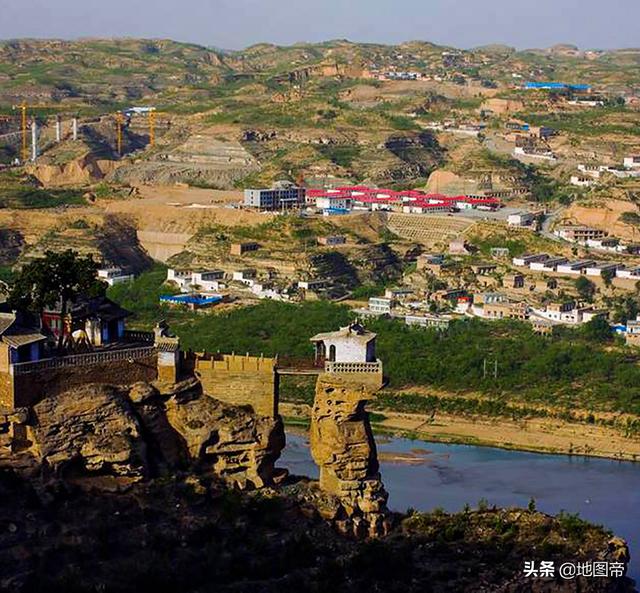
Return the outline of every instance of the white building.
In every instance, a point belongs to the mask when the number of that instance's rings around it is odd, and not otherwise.
[[[407,298],[413,295],[414,291],[409,288],[389,288],[385,290],[385,296],[387,299],[398,300],[402,300]]]
[[[297,282],[298,288],[312,291],[319,290],[328,287],[330,283],[326,280],[314,279],[316,280],[302,280]]]
[[[513,227],[528,227],[532,226],[534,222],[536,217],[536,213],[530,212],[526,212],[522,211],[514,214],[509,215],[507,219],[508,226]]]
[[[386,315],[390,314],[394,304],[393,300],[389,298],[375,297],[371,297],[368,303],[368,307],[370,312],[381,315]]]
[[[351,363],[372,363],[377,362],[375,350],[376,334],[367,330],[357,322],[341,328],[338,331],[318,334],[310,339],[314,346],[317,360],[326,360],[330,362]]]
[[[553,272],[557,271],[557,266],[565,263],[568,261],[567,258],[557,257],[555,258],[549,258],[545,260],[531,263],[530,268],[532,271],[536,271]]]
[[[448,329],[452,319],[450,316],[443,316],[426,314],[424,315],[409,315],[405,316],[405,324],[408,326],[414,326],[432,328],[440,331],[444,331]]]
[[[581,175],[572,175],[570,179],[570,183],[575,186],[582,187],[591,187],[595,185],[595,180],[589,176]]]
[[[558,273],[574,275],[582,275],[587,267],[592,266],[597,262],[590,260],[579,260],[581,261],[568,262],[558,265],[556,270]]]
[[[225,283],[223,282],[225,274],[223,270],[210,270],[212,271],[198,272],[193,272],[191,280],[191,287],[192,287],[205,292],[218,291],[226,287]]]
[[[181,270],[170,268],[167,271],[167,281],[175,283],[180,289],[185,288],[191,284],[192,272],[188,270]]]
[[[255,269],[244,269],[242,270],[234,271],[231,278],[235,281],[241,282],[247,286],[252,287],[256,282],[257,273]]]
[[[611,272],[615,274],[618,268],[622,267],[621,264],[615,263],[599,263],[586,268],[585,273],[588,276],[602,277],[603,273]]]
[[[624,158],[623,162],[623,166],[628,169],[640,169],[640,155],[633,155]]]
[[[547,254],[526,254],[528,255],[518,256],[513,258],[512,262],[514,266],[523,267],[528,267],[533,263],[546,261],[550,256]]]
[[[134,280],[135,276],[132,274],[128,274],[124,273],[122,269],[115,267],[108,268],[98,269],[97,274],[99,279],[105,282],[110,286]]]
[[[600,250],[613,251],[617,251],[617,248],[620,242],[619,239],[611,237],[603,237],[605,238],[587,239],[585,242],[586,246],[596,249]]]
[[[633,268],[620,268],[616,270],[616,278],[635,280],[640,280],[640,267]]]

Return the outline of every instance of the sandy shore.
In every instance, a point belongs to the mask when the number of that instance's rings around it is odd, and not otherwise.
[[[374,424],[374,429],[400,435],[408,435],[429,441],[487,446],[526,451],[610,458],[620,460],[640,461],[640,439],[627,437],[610,427],[545,418],[515,421],[504,418],[476,418],[439,414],[433,423],[427,415],[399,413],[387,410],[375,410],[385,416],[384,420]],[[284,417],[303,419],[309,416],[309,406],[281,403],[281,413]]]

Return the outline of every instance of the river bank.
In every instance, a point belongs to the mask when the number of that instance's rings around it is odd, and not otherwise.
[[[435,418],[425,414],[402,413],[391,410],[369,407],[373,409],[372,424],[375,431],[434,442],[494,447],[512,450],[594,457],[631,461],[640,461],[640,439],[627,437],[614,428],[600,425],[565,421],[557,418],[538,418],[513,420],[499,417],[483,418],[439,413]],[[279,405],[281,413],[289,424],[305,424],[310,414],[310,406],[283,402]]]

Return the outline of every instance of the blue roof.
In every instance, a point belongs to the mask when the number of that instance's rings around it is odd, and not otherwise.
[[[218,302],[222,301],[222,296],[214,295],[207,296],[196,294],[187,294],[183,295],[160,295],[160,302],[167,302],[181,304],[206,305],[218,303]]]
[[[570,84],[559,82],[525,82],[524,87],[528,89],[564,89],[579,90],[586,91],[592,88],[590,85],[584,84]]]

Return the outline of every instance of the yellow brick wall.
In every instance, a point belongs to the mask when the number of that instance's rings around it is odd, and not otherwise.
[[[233,405],[250,405],[256,414],[273,417],[278,414],[278,386],[274,359],[231,355],[224,355],[221,360],[209,360],[197,358],[195,364],[195,373],[200,379],[205,393],[214,398]]]

